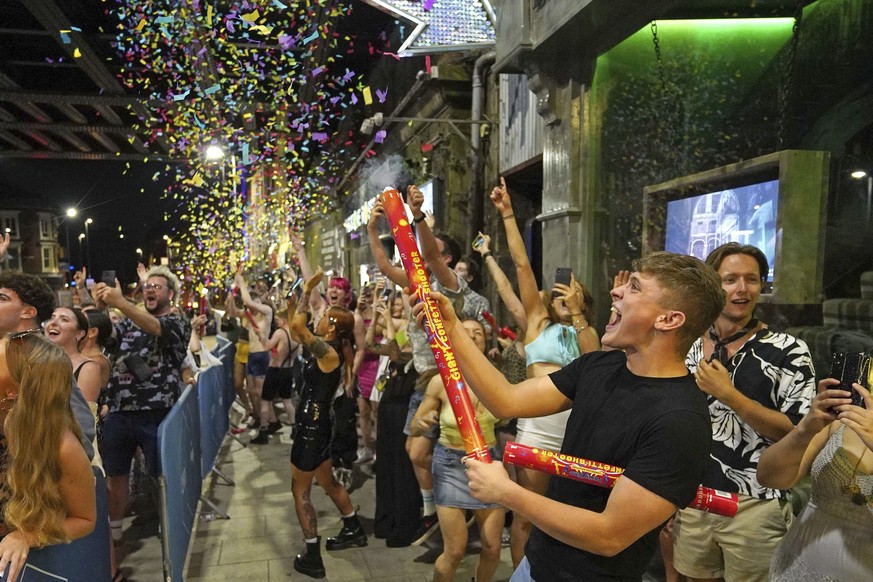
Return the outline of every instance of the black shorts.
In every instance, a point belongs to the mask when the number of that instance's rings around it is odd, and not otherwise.
[[[331,442],[330,425],[325,431],[323,427],[305,427],[299,428],[291,449],[290,460],[294,467],[302,471],[308,472],[316,470],[321,464],[330,459],[330,450]]]
[[[262,400],[269,401],[274,401],[277,397],[283,399],[290,399],[295,385],[295,369],[292,367],[269,367],[267,370],[262,391]]]

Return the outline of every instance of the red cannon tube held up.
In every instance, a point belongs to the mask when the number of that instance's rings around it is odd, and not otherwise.
[[[387,188],[381,194],[380,199],[411,287],[411,291],[425,306],[425,326],[432,351],[461,435],[468,456],[484,462],[491,462],[490,454],[469,395],[467,386],[457,362],[440,313],[435,300],[430,297],[431,288],[427,275],[424,260],[420,252],[401,197],[397,189]]]
[[[625,469],[616,466],[580,458],[548,450],[530,447],[509,441],[505,446],[503,462],[586,483],[606,488],[612,488]],[[738,498],[736,494],[699,486],[695,498],[688,507],[728,517],[734,517],[738,508]]]

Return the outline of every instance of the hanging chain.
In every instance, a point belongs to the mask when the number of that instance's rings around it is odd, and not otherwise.
[[[780,105],[777,133],[777,151],[782,150],[784,146],[785,133],[791,108],[791,99],[794,81],[794,72],[800,35],[804,1],[798,0],[794,15],[794,20],[792,30],[792,36],[788,47],[787,64],[783,76],[779,104]]]
[[[663,117],[662,122],[664,140],[665,152],[668,158],[678,153],[674,119],[674,111],[671,105],[668,93],[666,74],[660,43],[657,21],[653,20],[650,25],[660,86],[661,98],[663,105],[661,113]]]

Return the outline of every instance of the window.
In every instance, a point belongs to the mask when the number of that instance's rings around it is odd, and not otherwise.
[[[4,233],[9,232],[13,240],[19,238],[18,217],[18,212],[0,212],[0,232]]]
[[[11,243],[8,249],[6,259],[0,258],[0,265],[5,270],[16,270],[20,271],[22,269],[21,262],[21,243]]]
[[[54,218],[51,214],[39,213],[39,231],[41,240],[54,240],[56,237],[56,231]]]
[[[42,272],[57,271],[56,253],[54,246],[47,246],[41,246],[42,266]]]

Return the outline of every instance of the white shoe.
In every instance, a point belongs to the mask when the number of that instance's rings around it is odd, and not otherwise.
[[[361,447],[358,451],[357,457],[355,461],[356,464],[364,463],[369,462],[374,460],[375,454],[373,450],[366,447]]]

